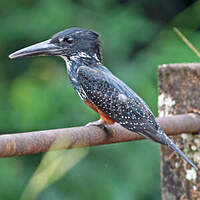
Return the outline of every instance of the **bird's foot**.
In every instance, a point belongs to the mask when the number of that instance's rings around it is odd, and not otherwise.
[[[96,126],[104,130],[106,134],[107,138],[113,137],[112,129],[107,126],[106,125],[102,119],[99,119],[99,120],[92,122],[91,122],[85,125],[88,127],[91,126]]]
[[[93,122],[89,122],[89,123],[85,125],[89,127],[90,126],[96,126],[101,128],[105,128],[105,125],[102,119],[100,119],[98,120]]]

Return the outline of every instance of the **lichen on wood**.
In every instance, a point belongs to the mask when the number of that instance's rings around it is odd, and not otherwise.
[[[163,117],[176,114],[184,114],[190,112],[200,112],[200,63],[181,63],[179,64],[166,64],[159,67],[158,77],[159,81],[159,98],[158,102],[159,112],[159,116]],[[162,169],[162,199],[165,200],[178,200],[176,199],[187,200],[200,199],[200,175],[200,171],[195,171],[184,161],[177,155],[173,153],[167,146],[161,147],[162,161],[161,167]],[[182,135],[173,137],[173,139],[178,146],[182,149],[189,158],[193,160],[198,167],[200,167],[200,134],[194,135],[182,134]]]

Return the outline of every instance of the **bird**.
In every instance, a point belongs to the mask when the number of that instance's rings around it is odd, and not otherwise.
[[[19,50],[9,55],[11,59],[24,57],[39,56],[61,56],[65,61],[69,79],[73,87],[83,101],[92,109],[100,115],[100,120],[88,124],[88,126],[98,126],[103,127],[108,124],[118,123],[125,128],[133,132],[140,134],[146,138],[163,145],[167,145],[180,156],[196,170],[199,168],[184,154],[166,134],[156,120],[153,113],[143,99],[137,95],[134,91],[121,80],[114,75],[112,73],[108,68],[103,65],[101,49],[101,43],[99,39],[99,34],[95,31],[77,27],[72,27],[54,34],[50,39],[44,41]]]

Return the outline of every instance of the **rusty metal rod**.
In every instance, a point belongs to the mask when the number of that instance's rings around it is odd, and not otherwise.
[[[119,124],[115,123],[114,125],[106,127],[106,130],[94,126],[86,127],[87,126],[79,127],[58,129],[39,131],[30,132],[13,134],[0,135],[0,157],[4,157],[17,156],[29,154],[34,154],[42,152],[47,152],[51,147],[51,150],[56,150],[61,149],[81,147],[92,146],[107,144],[137,140],[145,139],[143,137],[135,133],[129,131],[120,126]],[[176,115],[168,117],[158,118],[157,119],[161,126],[168,135],[177,135],[183,133],[195,133],[200,132],[200,116],[195,114],[183,114],[181,115]]]

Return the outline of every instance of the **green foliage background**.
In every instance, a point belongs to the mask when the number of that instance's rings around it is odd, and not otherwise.
[[[84,105],[73,90],[66,75],[65,64],[59,57],[43,57],[14,60],[9,60],[8,55],[14,51],[40,41],[45,40],[58,31],[74,26],[92,29],[100,33],[102,42],[102,51],[105,65],[139,94],[149,105],[157,116],[157,66],[164,63],[187,62],[199,61],[195,55],[172,30],[172,26],[177,26],[189,39],[193,43],[198,47],[199,43],[199,15],[200,1],[178,0],[165,1],[149,0],[104,0],[100,1],[80,0],[36,0],[13,0],[9,1],[1,0],[0,5],[0,80],[0,134],[67,127],[83,125],[91,121],[97,120],[99,116]],[[148,141],[140,141],[95,147],[90,148],[89,154],[71,170],[60,179],[41,193],[38,199],[47,200],[55,199],[65,200],[89,199],[138,200],[155,200],[160,199],[160,174],[159,145]],[[30,178],[38,166],[43,155],[29,155],[21,157],[7,158],[0,159],[0,199],[6,200],[19,199]]]

